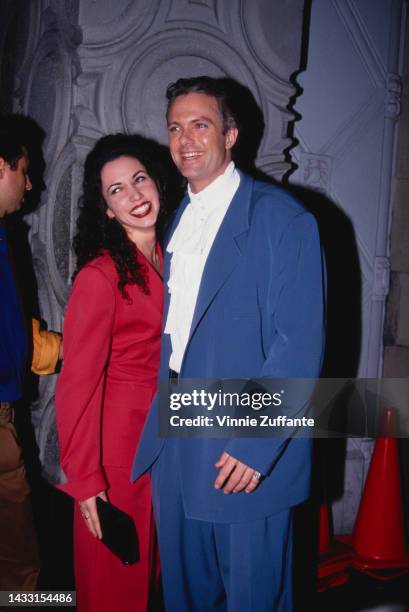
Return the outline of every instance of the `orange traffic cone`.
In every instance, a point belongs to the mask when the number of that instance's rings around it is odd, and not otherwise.
[[[319,535],[319,555],[325,554],[329,550],[331,538],[330,523],[330,514],[329,507],[327,503],[323,503],[320,507]]]
[[[382,580],[393,578],[409,570],[409,556],[406,549],[403,506],[401,487],[400,470],[397,438],[392,436],[396,435],[396,412],[392,409],[385,409],[382,417],[381,426],[382,437],[377,439],[375,445],[360,505],[355,525],[353,537],[353,543],[356,553],[352,566],[356,569]]]
[[[345,583],[349,578],[348,572],[346,571],[351,564],[353,557],[353,549],[348,545],[340,541],[336,538],[332,536],[330,505],[326,502],[321,504],[320,509],[319,539],[318,580],[317,590],[320,592],[327,590],[328,588],[338,586]]]

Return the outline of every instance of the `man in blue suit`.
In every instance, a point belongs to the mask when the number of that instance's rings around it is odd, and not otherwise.
[[[167,88],[167,117],[170,149],[174,162],[188,182],[188,192],[171,223],[164,267],[165,295],[164,329],[159,378],[243,379],[312,378],[319,377],[324,345],[324,278],[320,244],[315,221],[302,205],[281,187],[255,181],[235,168],[231,153],[238,136],[238,127],[221,80],[204,77],[181,79]],[[226,610],[230,612],[292,611],[292,518],[294,506],[305,500],[309,495],[311,440],[304,438],[159,438],[158,433],[158,399],[154,400],[133,466],[133,479],[151,469],[153,501],[159,539],[165,603],[167,612]]]

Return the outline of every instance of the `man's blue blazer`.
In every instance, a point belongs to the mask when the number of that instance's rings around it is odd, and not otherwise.
[[[182,378],[314,378],[319,376],[324,349],[325,275],[318,232],[315,220],[293,196],[280,187],[257,181],[240,172],[241,181],[214,241],[204,269],[189,337],[180,372]],[[177,444],[183,500],[186,516],[193,519],[229,523],[260,519],[304,501],[309,493],[311,458],[311,440],[306,438],[240,438],[218,439],[193,437],[189,438],[166,439],[158,437],[158,401],[155,397],[146,423],[132,469],[133,480],[149,469],[159,456],[164,444]],[[227,495],[213,487],[218,471],[214,465],[224,451],[267,476],[254,492]],[[165,379],[169,377],[170,337],[163,333],[159,378]],[[171,257],[166,253],[164,265],[165,300],[164,317],[165,322],[169,305],[168,282]],[[170,238],[189,200],[185,197],[175,215],[169,234]]]

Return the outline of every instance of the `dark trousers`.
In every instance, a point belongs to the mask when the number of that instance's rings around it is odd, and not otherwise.
[[[9,404],[1,403],[0,408],[0,590],[35,590],[39,571],[39,562],[36,535],[34,528],[30,497],[30,491],[26,478],[21,449],[18,443],[16,432],[13,422],[13,410]]]

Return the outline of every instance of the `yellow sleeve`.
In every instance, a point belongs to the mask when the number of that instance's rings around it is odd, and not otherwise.
[[[61,341],[61,334],[52,331],[40,330],[39,321],[35,319],[32,319],[33,347],[33,355],[31,369],[35,374],[41,375],[45,375],[54,373],[58,360]]]

